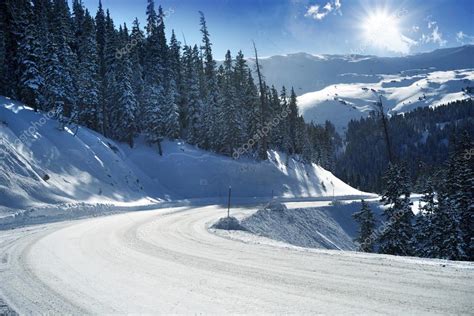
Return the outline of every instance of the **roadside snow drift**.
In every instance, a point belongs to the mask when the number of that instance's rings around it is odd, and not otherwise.
[[[242,220],[241,225],[247,230],[255,234],[298,246],[314,248],[342,250],[357,250],[357,245],[352,241],[356,238],[358,226],[352,217],[352,214],[360,210],[361,206],[360,202],[353,202],[348,204],[339,204],[331,206],[289,209],[283,208],[265,208]],[[381,212],[377,203],[368,203],[378,219]]]
[[[196,198],[223,197],[227,195],[228,187],[232,186],[232,197],[268,197],[272,195],[286,197],[313,197],[337,195],[361,195],[360,191],[353,189],[317,165],[306,165],[290,159],[286,162],[286,157],[277,152],[269,152],[270,161],[258,162],[248,159],[236,160],[207,152],[181,142],[163,141],[163,156],[159,155],[157,149],[149,146],[141,139],[137,139],[135,148],[131,148],[124,144],[117,143],[95,132],[83,127],[70,127],[63,131],[58,129],[58,122],[45,113],[36,113],[31,109],[6,97],[0,97],[0,216],[9,214],[13,210],[44,206],[50,204],[86,202],[91,204],[102,203],[148,203],[165,200]]]

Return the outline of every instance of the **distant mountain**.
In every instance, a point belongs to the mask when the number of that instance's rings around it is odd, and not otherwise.
[[[357,119],[367,115],[374,110],[376,102],[381,98],[383,103],[384,109],[389,115],[411,111],[418,107],[436,106],[459,100],[471,98],[474,85],[474,69],[462,69],[460,70],[436,71],[425,73],[414,72],[410,74],[404,73],[392,75],[380,75],[380,81],[373,83],[353,83],[335,84],[328,86],[321,90],[304,94],[298,98],[299,109],[306,121],[321,124],[328,120],[334,124],[339,132],[344,132],[350,119]]]
[[[261,59],[261,63],[267,83],[279,88],[283,85],[289,88],[293,86],[297,95],[320,90],[332,84],[345,83],[375,83],[381,80],[380,74],[397,74],[401,72],[409,73],[425,73],[437,70],[448,70],[474,68],[474,45],[467,45],[462,47],[439,49],[432,52],[400,57],[382,57],[358,55],[313,55],[305,53],[299,53],[284,55],[279,55]],[[249,63],[254,64],[253,59],[249,57]]]
[[[262,58],[261,62],[267,83],[278,88],[284,85],[288,88],[293,86],[299,96],[298,101],[300,110],[307,122],[323,123],[328,120],[334,123],[339,132],[343,132],[350,120],[366,116],[373,108],[373,104],[381,97],[388,114],[406,112],[421,106],[433,106],[472,97],[474,82],[474,45],[467,45],[462,47],[441,49],[432,52],[400,57],[383,57],[356,55],[313,55],[301,53]]]

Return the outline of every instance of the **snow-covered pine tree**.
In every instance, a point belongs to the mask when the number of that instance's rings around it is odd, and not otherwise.
[[[4,74],[5,85],[0,88],[0,89],[4,91],[4,94],[17,99],[19,98],[18,93],[18,87],[19,79],[18,75],[19,71],[18,56],[18,47],[20,40],[22,25],[21,21],[17,21],[17,16],[21,16],[23,11],[22,7],[28,5],[28,1],[13,1],[0,1],[0,15],[2,24],[4,49],[5,56],[2,65],[4,68],[3,72]]]
[[[40,67],[41,49],[36,32],[37,28],[34,22],[33,11],[29,2],[19,1],[22,5],[17,12],[16,19],[17,30],[19,39],[17,57],[19,85],[18,86],[18,93],[20,100],[33,107],[36,112],[40,108],[43,101],[41,90],[44,83],[44,79],[40,71]]]
[[[203,126],[205,130],[204,138],[202,142],[204,148],[209,149],[216,150],[220,137],[219,121],[215,119],[219,114],[218,105],[219,107],[219,95],[216,70],[216,63],[213,57],[209,31],[208,30],[204,14],[200,12],[200,21],[202,40],[201,50],[203,55],[203,70],[202,91],[204,107],[202,114]]]
[[[175,60],[171,60],[171,50],[168,46],[165,34],[165,22],[164,24],[165,15],[161,6],[159,6],[157,18],[156,39],[158,45],[157,52],[157,59],[160,65],[163,73],[159,76],[159,80],[163,87],[163,103],[160,104],[162,115],[160,120],[162,135],[170,138],[175,139],[180,137],[180,127],[178,102],[179,98],[179,93],[176,80],[179,79],[180,66],[179,65],[179,48],[175,37],[173,44],[175,51]]]
[[[222,70],[223,72],[220,85],[221,103],[219,107],[220,112],[219,117],[221,124],[222,134],[221,132],[222,145],[221,152],[227,155],[231,156],[234,149],[239,145],[240,141],[239,137],[241,134],[238,118],[237,104],[233,78],[233,64],[230,51],[228,50],[226,54]]]
[[[425,185],[425,189],[421,198],[420,202],[424,204],[421,206],[420,211],[415,218],[414,233],[414,242],[416,255],[422,257],[429,257],[434,251],[433,240],[432,240],[434,232],[433,221],[433,216],[436,211],[438,206],[436,201],[436,197],[431,179],[428,179]]]
[[[289,122],[289,116],[290,110],[288,100],[289,102],[286,87],[283,86],[280,95],[280,101],[281,103],[280,108],[281,110],[280,115],[282,119],[278,127],[279,134],[280,136],[279,141],[280,141],[279,145],[279,149],[287,153],[291,147],[290,127]]]
[[[373,237],[375,226],[375,219],[373,213],[370,208],[367,202],[362,199],[361,202],[361,210],[353,214],[354,218],[359,225],[358,236],[355,240],[359,245],[359,251],[366,252],[374,252],[374,247],[375,241]]]
[[[63,83],[71,80],[67,73],[64,69],[62,64],[59,60],[57,53],[57,46],[52,38],[48,36],[47,52],[45,62],[45,83],[43,91],[48,105],[48,110],[52,110],[55,111],[56,115],[60,122],[60,129],[64,128],[64,126],[69,121],[64,112],[65,101],[67,98]]]
[[[301,156],[304,162],[307,163],[311,163],[313,158],[313,151],[309,134],[310,131],[308,126],[304,123],[303,117],[300,117],[301,142],[302,149],[301,150]]]
[[[456,210],[459,215],[460,227],[463,237],[463,250],[467,258],[467,260],[474,261],[474,161],[467,156],[466,153],[470,152],[474,146],[467,130],[464,130],[460,136],[460,137],[456,151],[455,168],[457,175],[454,180],[456,184],[455,192],[453,197]]]
[[[137,123],[135,119],[135,115],[137,111],[137,102],[133,90],[131,82],[132,75],[131,64],[128,55],[124,55],[118,67],[117,73],[118,93],[119,93],[115,121],[114,135],[116,139],[127,142],[131,148],[133,147],[134,141],[137,131]]]
[[[119,116],[117,112],[117,107],[115,106],[118,102],[119,94],[118,95],[117,66],[119,62],[116,59],[117,53],[117,49],[119,49],[118,35],[108,9],[106,10],[105,27],[105,40],[104,51],[105,65],[104,106],[103,104],[104,111],[102,115],[103,119],[103,126],[104,130],[103,133],[107,136],[112,135]]]
[[[178,95],[176,85],[174,79],[171,79],[167,86],[165,93],[166,97],[163,106],[163,131],[165,136],[171,139],[176,139],[180,137],[179,109],[176,102]]]
[[[277,127],[278,124],[275,124],[275,129],[273,126],[273,119],[277,120],[279,116],[280,108],[280,100],[278,92],[276,88],[272,85],[267,95],[268,99],[267,101],[268,107],[268,114],[267,123],[271,127],[269,133],[269,147],[273,149],[277,149],[277,145],[278,133],[279,131]]]
[[[178,107],[179,119],[180,131],[186,127],[186,106],[185,101],[183,95],[183,90],[185,89],[183,79],[183,68],[181,58],[181,43],[177,39],[174,30],[172,30],[169,47],[169,62],[168,62],[170,74],[170,80],[174,81],[174,85],[176,86],[175,103]]]
[[[381,202],[386,206],[384,213],[386,226],[379,238],[379,253],[407,256],[413,254],[413,229],[412,225],[413,213],[411,209],[409,179],[403,166],[398,166],[394,164],[390,164],[384,179],[386,183],[386,187],[381,199]]]
[[[45,69],[46,69],[45,63],[47,48],[48,39],[48,35],[50,32],[50,18],[52,10],[52,2],[48,0],[33,0],[32,2],[33,4],[34,22],[36,30],[35,31],[36,36],[39,43],[39,56],[40,56],[38,64],[40,69],[40,71],[44,78]],[[43,109],[48,109],[48,104],[46,103],[46,99],[43,95],[40,107]]]
[[[433,245],[437,248],[433,255],[434,257],[455,260],[466,260],[468,255],[465,250],[469,248],[465,245],[464,233],[461,224],[463,212],[469,204],[469,201],[465,200],[464,195],[464,191],[469,185],[467,180],[469,176],[465,177],[465,174],[469,174],[469,170],[465,168],[463,154],[460,150],[462,147],[458,140],[454,140],[454,150],[450,153],[442,179],[443,179],[438,197],[438,201],[439,205],[438,210],[434,215],[433,222],[435,233]],[[469,190],[467,194],[472,194]]]
[[[249,70],[247,63],[242,52],[243,51],[239,51],[235,59],[233,70],[233,78],[232,82],[234,94],[234,98],[236,105],[236,119],[239,129],[239,135],[235,136],[237,137],[239,145],[245,142],[250,138],[246,137],[246,132],[248,129],[248,122],[246,118],[248,117],[247,108],[245,102],[247,96],[245,95],[247,88],[248,82],[247,78],[247,74]]]
[[[143,129],[143,125],[142,127],[141,124],[145,119],[145,111],[144,106],[145,102],[144,97],[144,93],[143,66],[142,68],[143,59],[144,35],[141,29],[137,18],[135,18],[132,27],[129,44],[131,47],[129,54],[132,70],[132,76],[131,81],[133,90],[137,103],[137,110],[135,116],[137,123],[137,128],[140,133]]]
[[[185,101],[186,123],[186,140],[192,144],[202,145],[204,137],[203,133],[204,131],[202,116],[204,107],[201,96],[200,76],[202,68],[202,64],[199,55],[199,50],[196,45],[192,48],[189,46],[185,46],[183,59],[184,61],[184,85],[183,96]]]
[[[77,102],[75,82],[77,68],[77,56],[72,50],[70,45],[73,41],[69,6],[66,0],[54,0],[53,5],[51,19],[51,31],[48,37],[48,44],[45,66],[45,82],[44,86],[45,91],[44,93],[49,102],[49,107],[52,108],[56,106],[58,111],[63,119],[63,123],[66,123],[77,120]]]
[[[105,51],[105,38],[106,34],[105,25],[105,13],[102,6],[102,2],[103,1],[99,0],[99,4],[95,19],[96,38],[97,50],[98,77],[99,85],[99,101],[98,122],[98,128],[105,136],[106,129],[105,116],[107,112],[105,92],[106,92],[106,80],[105,78],[106,74]]]
[[[428,257],[455,260],[460,260],[465,258],[463,238],[462,237],[462,232],[460,228],[459,216],[453,207],[453,203],[444,190],[438,193],[438,207],[432,217],[433,234],[432,237],[432,246],[427,254]]]
[[[94,22],[88,11],[89,10],[85,10],[83,21],[81,28],[80,37],[78,41],[78,56],[79,62],[77,80],[76,84],[77,88],[79,115],[79,122],[84,125],[95,130],[100,131],[99,116],[99,93],[100,87],[98,79],[99,77],[99,72],[96,39],[96,34]]]
[[[258,125],[260,121],[259,98],[258,91],[253,78],[252,73],[250,69],[248,69],[246,84],[245,88],[244,105],[244,119],[247,123],[246,124],[246,129],[244,132],[244,140],[248,140],[254,137],[257,133]]]
[[[295,154],[297,151],[297,122],[298,116],[297,99],[293,87],[292,87],[290,95],[288,107],[289,107],[288,122],[288,129],[289,133],[290,147],[286,150],[288,150],[289,154]]]
[[[154,0],[148,0],[147,11],[147,24],[146,29],[147,35],[145,43],[144,57],[144,64],[143,73],[145,87],[143,97],[144,120],[143,122],[145,135],[148,142],[158,145],[161,155],[161,142],[165,133],[164,128],[164,105],[166,104],[165,71],[162,57],[167,54],[163,52],[163,45],[166,46],[166,38],[164,44],[159,23],[163,23],[155,11]]]
[[[71,47],[74,52],[78,55],[78,58],[80,61],[79,50],[80,43],[83,37],[83,29],[85,21],[85,12],[84,7],[81,0],[72,0],[72,20],[71,24],[72,28],[73,40]]]

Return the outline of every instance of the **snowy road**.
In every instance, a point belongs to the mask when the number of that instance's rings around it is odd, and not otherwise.
[[[331,251],[308,251],[235,241],[212,234],[205,227],[225,212],[221,207],[176,208],[130,213],[71,222],[58,223],[0,232],[0,294],[10,306],[22,314],[53,313],[188,313],[349,313],[470,314],[474,309],[474,265],[458,263],[442,265],[441,261],[412,259]]]

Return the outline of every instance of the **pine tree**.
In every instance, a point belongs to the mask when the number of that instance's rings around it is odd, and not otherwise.
[[[99,131],[99,93],[100,87],[98,79],[99,77],[99,68],[97,63],[98,61],[94,22],[88,11],[86,10],[84,15],[83,24],[80,26],[82,30],[78,43],[78,55],[79,61],[77,83],[77,89],[79,108],[79,119],[80,123],[88,127]]]
[[[415,228],[415,239],[414,243],[416,246],[416,252],[417,256],[425,257],[429,257],[434,251],[433,240],[432,240],[434,233],[433,221],[433,217],[437,209],[438,205],[435,199],[435,194],[433,185],[431,181],[432,180],[428,180],[425,188],[424,193],[420,200],[424,204],[420,209],[420,213],[416,216],[414,230]]]
[[[292,154],[296,153],[298,149],[297,140],[297,121],[298,115],[297,100],[296,95],[293,88],[292,87],[289,102],[289,107],[288,124],[289,132],[290,148],[289,146],[288,151],[291,155]]]
[[[361,202],[361,210],[353,214],[354,219],[359,223],[359,227],[358,236],[355,240],[359,245],[359,251],[366,252],[373,252],[375,240],[373,238],[375,226],[375,219],[373,214],[369,206],[366,201],[362,199]]]
[[[2,31],[4,50],[4,60],[2,64],[3,67],[4,83],[0,89],[3,90],[5,95],[18,99],[18,95],[17,91],[19,79],[18,75],[19,71],[18,56],[18,47],[20,40],[22,25],[25,22],[19,21],[17,17],[23,15],[23,11],[22,6],[29,5],[24,1],[0,1],[0,14],[2,26]]]
[[[181,44],[176,38],[174,30],[172,31],[169,48],[169,59],[170,79],[176,87],[175,102],[178,108],[179,116],[180,128],[184,128],[186,124],[186,106],[185,101],[183,95],[183,90],[185,89],[183,79],[183,67],[181,61]]]
[[[253,138],[257,133],[258,125],[260,121],[259,101],[259,97],[257,88],[254,82],[251,70],[249,69],[247,74],[247,78],[245,91],[244,102],[244,121],[246,121],[245,137],[243,138],[246,140]]]
[[[199,11],[200,15],[200,20],[202,39],[202,44],[201,49],[203,53],[204,64],[203,75],[203,91],[202,91],[204,107],[201,118],[203,121],[203,125],[205,129],[205,133],[202,145],[206,149],[216,149],[218,146],[218,142],[220,138],[219,122],[215,119],[219,114],[218,106],[219,104],[219,98],[216,71],[216,63],[213,57],[209,31],[208,32],[206,21],[203,13]]]
[[[249,138],[247,134],[249,122],[248,123],[247,117],[249,116],[248,109],[246,106],[246,99],[250,97],[246,95],[248,88],[248,84],[247,76],[249,69],[243,54],[242,51],[239,51],[236,56],[233,69],[232,80],[232,84],[233,88],[234,98],[236,113],[236,120],[239,131],[238,130],[239,135],[236,135],[236,141],[240,144],[246,142]]]
[[[165,68],[163,64],[163,56],[167,54],[166,45],[166,38],[163,44],[164,28],[162,17],[158,16],[156,12],[153,0],[148,0],[147,11],[147,24],[146,28],[147,34],[144,57],[144,79],[145,87],[143,99],[145,103],[143,104],[145,121],[144,122],[146,138],[150,143],[158,145],[161,155],[161,142],[165,133],[164,121],[165,115],[164,111],[166,102],[166,95],[168,91],[165,86]]]
[[[119,38],[112,19],[108,10],[106,11],[105,26],[105,39],[104,52],[105,64],[104,101],[102,117],[103,124],[103,132],[105,136],[113,134],[113,130],[119,117],[118,110],[115,105],[118,103],[119,95],[118,87],[119,83],[117,79],[118,71],[118,64],[122,62],[122,60],[117,60],[117,50],[119,47]],[[126,56],[122,56],[123,59]]]
[[[145,119],[145,111],[144,107],[145,103],[144,94],[145,87],[144,86],[143,73],[143,69],[142,65],[143,63],[144,35],[141,29],[137,18],[133,23],[130,37],[130,41],[131,49],[129,54],[132,70],[132,77],[131,79],[133,91],[137,102],[137,110],[135,116],[137,122],[143,122]],[[143,129],[141,124],[137,124],[137,129],[142,132]]]
[[[22,12],[18,12],[17,18],[18,32],[19,36],[17,62],[19,66],[18,71],[19,83],[18,87],[20,100],[33,107],[36,112],[38,110],[43,102],[41,90],[44,83],[43,77],[40,71],[40,63],[41,51],[36,32],[37,30],[36,26],[34,22],[32,9],[30,3],[25,3],[21,8]]]
[[[98,118],[98,129],[105,135],[106,130],[106,126],[105,117],[107,112],[106,101],[106,80],[105,78],[106,74],[105,51],[105,37],[106,33],[105,24],[105,15],[104,11],[102,7],[102,2],[103,1],[99,0],[99,5],[98,10],[95,17],[96,35],[97,55],[98,73],[99,89],[99,109],[97,114]]]
[[[428,251],[428,256],[434,258],[438,258],[454,260],[459,260],[465,258],[465,254],[463,250],[463,244],[462,233],[460,228],[459,217],[453,208],[453,204],[450,200],[446,192],[440,192],[438,196],[438,207],[434,213],[432,219],[433,232],[432,241],[432,248]]]
[[[221,122],[222,133],[221,134],[223,147],[222,152],[230,156],[232,155],[233,151],[239,144],[239,136],[241,133],[240,127],[238,119],[238,115],[235,92],[234,88],[233,65],[232,59],[230,51],[227,51],[222,69],[222,77],[220,86],[221,98],[219,121]]]
[[[186,121],[186,126],[187,132],[186,140],[192,144],[202,145],[204,129],[202,117],[204,107],[201,96],[200,76],[202,65],[199,56],[199,50],[196,44],[193,48],[185,46],[183,59],[185,67],[184,74],[184,85],[186,88],[183,92],[183,98],[185,103]]]
[[[413,254],[413,232],[412,223],[413,213],[411,209],[409,181],[404,167],[390,164],[385,177],[386,184],[386,188],[382,196],[381,201],[386,207],[384,211],[384,215],[386,219],[386,226],[379,238],[379,253],[407,256]]]
[[[461,230],[463,238],[463,251],[469,261],[474,261],[474,163],[472,163],[471,159],[466,159],[466,155],[474,146],[468,133],[465,129],[460,136],[460,140],[456,150],[455,169],[457,175],[454,180],[456,184],[455,192],[453,197],[455,205],[454,206],[459,216]]]
[[[50,108],[58,107],[61,117],[67,121],[75,121],[77,118],[77,103],[75,81],[77,74],[77,57],[70,46],[73,41],[69,8],[66,0],[55,0],[53,3],[52,13],[51,30],[48,40],[47,56],[45,64],[45,95],[48,99]]]
[[[115,134],[115,138],[121,141],[126,141],[133,148],[134,138],[137,131],[137,127],[135,119],[135,115],[137,111],[137,102],[133,90],[131,82],[132,75],[131,64],[128,55],[124,56],[118,69],[118,76],[117,74],[119,93],[118,102],[117,106],[118,106],[116,117],[114,132]]]

